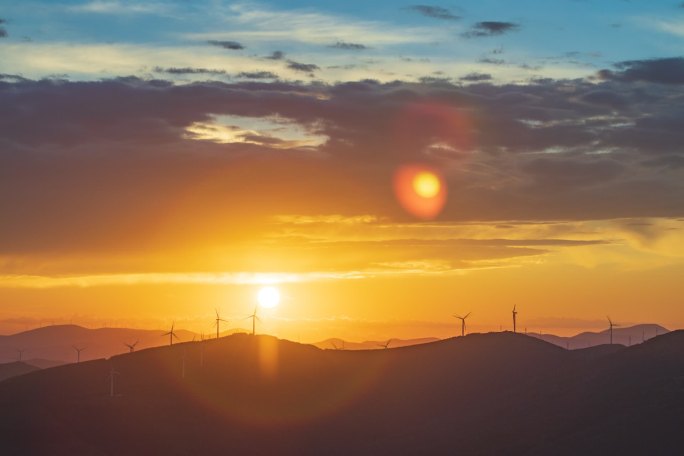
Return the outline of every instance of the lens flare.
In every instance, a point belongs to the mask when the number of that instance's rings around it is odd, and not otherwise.
[[[446,186],[443,178],[438,171],[429,167],[421,165],[407,165],[399,168],[395,174],[394,179],[394,188],[397,199],[404,209],[411,214],[421,219],[429,220],[437,216],[442,210],[446,202]]]
[[[413,179],[412,185],[415,192],[420,196],[424,198],[434,198],[439,192],[441,185],[438,177],[434,174],[428,171],[424,171],[417,174]]]

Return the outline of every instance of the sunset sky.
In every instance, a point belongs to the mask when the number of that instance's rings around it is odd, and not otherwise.
[[[470,332],[511,328],[511,308],[517,304],[520,328],[562,334],[606,328],[606,314],[619,324],[659,323],[673,330],[684,326],[684,5],[676,1],[464,1],[433,4],[356,1],[335,2],[123,1],[0,1],[0,333],[7,334],[55,322],[162,329],[175,321],[176,327],[210,334],[216,307],[229,322],[226,328],[250,328],[257,292],[265,283],[277,286],[283,296],[279,307],[262,310],[258,331],[308,343],[334,336],[354,340],[456,335],[461,325],[452,315],[471,311]],[[441,200],[429,209],[408,207],[398,177],[407,170],[425,173]]]

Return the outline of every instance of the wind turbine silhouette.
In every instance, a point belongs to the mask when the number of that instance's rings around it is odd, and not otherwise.
[[[116,375],[120,375],[120,373],[114,370],[114,369],[113,365],[110,369],[110,397],[114,397],[114,388],[115,384],[114,379]]]
[[[461,336],[464,336],[465,334],[466,323],[465,321],[471,313],[472,312],[468,312],[465,316],[461,317],[460,315],[454,314],[453,316],[456,318],[461,320]]]
[[[178,338],[178,337],[174,331],[175,322],[172,322],[172,325],[170,331],[166,333],[162,334],[162,336],[166,336],[168,335],[170,339],[170,346],[174,345],[173,344],[173,340],[174,336],[177,340]]]
[[[123,344],[129,348],[129,353],[133,353],[135,350],[136,345],[139,343],[138,339],[136,342],[132,344],[125,343]]]
[[[256,305],[253,314],[245,318],[247,319],[252,318],[252,327],[253,325],[252,331],[252,335],[255,335],[255,324],[257,320],[261,321],[257,315],[257,309]]]
[[[609,323],[610,345],[611,344],[612,346],[613,342],[613,327],[619,327],[620,325],[613,323],[610,317],[608,316],[607,315],[607,319]]]
[[[80,348],[76,346],[72,346],[72,347],[77,353],[77,363],[80,363],[80,353],[87,348],[85,347]]]
[[[200,367],[204,367],[204,345],[205,339],[204,334],[202,331],[200,334],[200,343],[199,341],[200,347]]]
[[[220,323],[221,321],[225,322],[229,322],[226,320],[221,318],[217,309],[215,309],[216,317],[215,321],[216,331],[216,338],[219,339],[219,333]]]
[[[25,349],[16,349],[16,350],[18,354],[18,361],[21,362],[23,357],[23,353],[27,350]]]
[[[389,346],[393,339],[389,339],[385,344],[378,344],[378,346],[384,348],[384,349],[388,349]]]
[[[515,304],[512,310],[513,326],[513,332],[516,333],[517,328],[516,324],[517,324],[517,313],[516,306]]]

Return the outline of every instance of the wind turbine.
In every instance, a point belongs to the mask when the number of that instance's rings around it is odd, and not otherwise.
[[[388,349],[389,346],[393,339],[389,339],[385,344],[378,344],[378,346],[384,348],[384,349]]]
[[[252,331],[252,335],[255,335],[255,324],[257,320],[261,321],[257,315],[257,309],[256,305],[253,314],[245,318],[247,319],[252,318],[252,327],[253,325]]]
[[[516,306],[515,304],[512,310],[513,326],[513,332],[516,333],[516,331],[517,325],[516,327],[517,321],[517,313]]]
[[[25,349],[16,349],[16,350],[18,354],[18,361],[21,362],[23,357],[23,353],[27,350]]]
[[[72,348],[76,351],[77,355],[77,363],[80,363],[80,353],[87,348],[85,347],[80,348],[76,346],[72,346]]]
[[[453,316],[456,318],[461,320],[461,336],[464,336],[465,334],[466,323],[465,321],[471,313],[472,312],[468,312],[465,316],[461,317],[460,315],[454,314]]]
[[[204,347],[205,337],[203,332],[201,332],[200,335],[200,367],[204,367]]]
[[[135,350],[136,345],[139,343],[138,339],[136,342],[132,344],[125,343],[123,344],[129,348],[129,353],[133,353]]]
[[[608,316],[607,315],[607,319],[609,323],[610,345],[611,344],[612,346],[613,342],[613,327],[619,327],[620,325],[613,323],[610,317]]]
[[[178,337],[174,331],[175,322],[173,322],[171,328],[169,332],[162,334],[162,336],[166,336],[168,335],[170,339],[170,346],[174,345],[173,344],[173,340],[174,336],[177,340],[178,338]]]
[[[113,365],[110,370],[110,397],[114,397],[114,388],[115,384],[114,379],[116,375],[120,375],[120,373],[114,370],[114,369]]]
[[[215,321],[216,331],[216,338],[219,339],[219,333],[220,323],[221,321],[226,322],[228,322],[229,321],[221,318],[217,309],[215,309],[216,317]]]

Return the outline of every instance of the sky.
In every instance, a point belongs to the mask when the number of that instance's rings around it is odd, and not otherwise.
[[[511,329],[511,307],[517,305],[519,328],[562,334],[605,329],[607,315],[620,324],[659,323],[671,329],[684,327],[684,102],[684,2],[635,0],[473,1],[422,4],[392,1],[362,2],[97,1],[0,1],[0,333],[11,333],[52,323],[149,328],[177,327],[210,334],[215,308],[233,329],[248,329],[259,288],[269,284],[279,288],[283,300],[275,309],[260,309],[259,331],[294,340],[315,341],[335,336],[356,340],[456,335],[461,323],[452,315],[470,313],[468,331]]]

